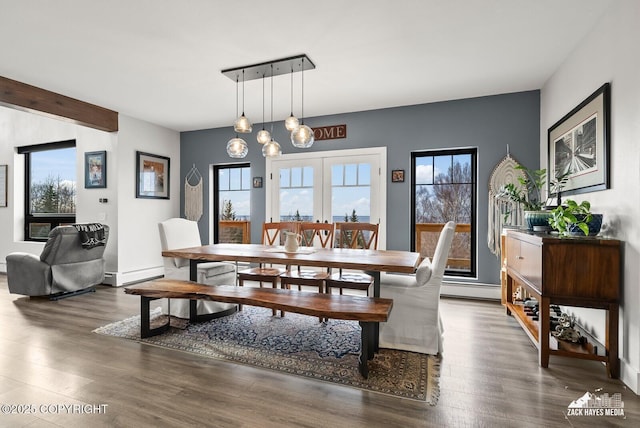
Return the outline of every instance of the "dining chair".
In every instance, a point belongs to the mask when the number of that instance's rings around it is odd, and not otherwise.
[[[280,275],[287,271],[287,267],[266,266],[260,263],[259,266],[242,270],[238,272],[238,286],[244,286],[244,281],[254,281],[259,282],[261,289],[264,283],[271,283],[272,288],[277,288]],[[287,231],[289,232],[298,233],[298,222],[264,222],[262,229],[262,245],[275,246],[282,245],[284,237],[283,232]],[[276,315],[276,310],[273,310],[273,315]]]
[[[181,218],[171,218],[158,224],[160,240],[162,250],[178,249],[202,246],[197,222]],[[208,262],[198,264],[197,271],[197,282],[208,285],[234,285],[236,276],[236,268],[234,264],[225,262]],[[190,260],[182,258],[163,257],[165,278],[184,280],[190,280]],[[169,314],[181,318],[189,318],[189,299],[163,299],[161,305],[163,314]],[[235,309],[235,305],[217,302],[206,302],[198,299],[197,306],[197,315],[225,314],[230,310]]]
[[[290,289],[291,285],[298,285],[298,290],[302,290],[302,286],[316,287],[319,293],[324,293],[325,281],[329,276],[330,272],[328,268],[322,270],[306,268],[298,265],[296,269],[290,269],[280,275],[281,288],[285,289]],[[301,247],[312,247],[329,248],[333,247],[334,225],[331,223],[309,222],[300,222],[298,232],[301,237]],[[324,319],[320,317],[320,323]],[[280,314],[284,315],[284,311]]]
[[[441,290],[444,273],[447,266],[449,254],[457,223],[450,221],[442,228],[432,259],[425,258],[418,267],[415,275],[381,274],[381,280],[380,297],[393,299],[393,309],[387,321],[380,324],[380,330],[379,341],[380,347],[435,355],[443,352],[443,326],[439,308]]]
[[[336,242],[335,247],[340,248],[367,249],[377,250],[379,225],[375,224],[354,222],[337,222],[335,225],[335,238]],[[341,268],[338,273],[333,274],[325,280],[326,293],[332,294],[332,288],[338,288],[343,295],[343,288],[361,290],[366,291],[368,296],[370,287],[374,281],[373,277],[363,272],[344,272]]]

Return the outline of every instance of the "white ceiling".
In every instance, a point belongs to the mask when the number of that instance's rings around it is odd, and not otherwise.
[[[238,1],[198,0],[0,0],[0,75],[180,131],[229,126],[235,117],[235,83],[221,74],[220,70],[306,53],[317,67],[305,73],[305,116],[315,116],[539,89],[615,0],[323,0],[248,0]],[[274,120],[282,120],[290,111],[290,75],[274,77]],[[262,80],[246,82],[245,112],[255,124],[262,121]],[[300,116],[300,73],[295,73],[295,114]],[[269,83],[267,79],[267,118],[269,122]]]

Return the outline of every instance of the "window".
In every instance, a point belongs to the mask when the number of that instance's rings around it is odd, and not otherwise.
[[[25,155],[25,240],[46,241],[50,230],[57,226],[75,223],[77,195],[76,181],[76,153],[75,140],[69,140],[60,142],[28,146],[18,148],[18,153]]]
[[[412,248],[424,257],[432,257],[435,249],[439,233],[444,223],[451,220],[457,223],[456,232],[449,255],[445,274],[459,276],[476,276],[476,193],[477,149],[466,149],[443,150],[412,153],[412,207],[414,214],[412,220]]]
[[[249,235],[251,183],[251,170],[249,164],[239,164],[237,165],[224,165],[214,166],[214,190],[215,194],[214,201],[214,242],[219,243],[249,243]]]

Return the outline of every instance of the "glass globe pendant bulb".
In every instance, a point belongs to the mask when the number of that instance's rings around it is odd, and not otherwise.
[[[268,143],[271,139],[271,137],[270,132],[264,129],[261,129],[257,134],[257,140],[260,144],[264,144]]]
[[[281,155],[281,149],[280,145],[276,141],[272,139],[272,140],[264,145],[262,149],[262,153],[264,157],[276,157]]]
[[[232,158],[243,158],[247,155],[248,151],[248,145],[243,139],[236,137],[229,140],[227,144],[227,151],[228,155]]]
[[[234,128],[235,132],[242,133],[248,133],[252,132],[252,125],[249,119],[243,114],[235,121],[234,126]]]
[[[314,142],[314,135],[313,131],[309,126],[302,124],[292,131],[291,136],[291,141],[293,145],[298,148],[308,148],[312,146]]]
[[[299,121],[291,112],[291,115],[285,119],[285,127],[288,131],[292,131],[298,127],[299,125]]]

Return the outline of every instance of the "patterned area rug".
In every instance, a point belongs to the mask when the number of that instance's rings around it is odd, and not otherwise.
[[[214,358],[245,364],[404,398],[424,401],[435,406],[439,395],[438,381],[440,366],[438,357],[404,351],[381,349],[369,363],[369,379],[363,379],[358,370],[358,357],[360,350],[360,327],[356,321],[332,320],[320,324],[317,318],[288,312],[284,318],[272,316],[270,309],[248,306],[244,306],[243,310],[230,316],[192,325],[183,319],[171,318],[172,328],[166,333],[146,339],[140,339],[140,317],[136,316],[98,328],[93,332],[119,337]],[[152,312],[152,325],[162,323],[167,320],[158,308]]]

